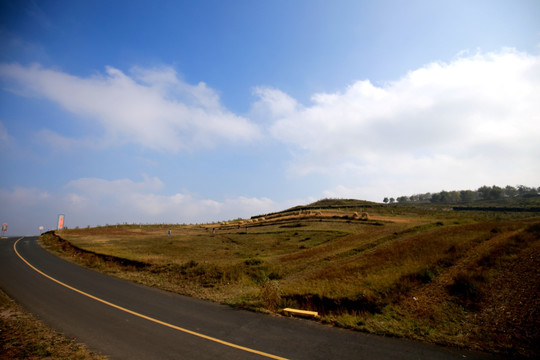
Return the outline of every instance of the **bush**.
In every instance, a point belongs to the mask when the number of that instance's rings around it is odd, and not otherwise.
[[[465,272],[461,272],[454,277],[454,281],[448,288],[450,294],[458,298],[462,304],[470,307],[472,305],[474,308],[475,303],[480,299],[481,295],[481,285],[484,281],[483,275],[477,274],[472,274]]]
[[[272,311],[276,311],[281,301],[281,296],[279,288],[279,283],[276,281],[267,281],[262,285],[260,293],[260,298],[262,302],[268,310]]]
[[[422,283],[427,284],[427,283],[431,282],[431,280],[437,276],[436,271],[430,268],[424,268],[413,274],[414,278]]]
[[[263,261],[259,259],[255,258],[251,258],[244,261],[245,265],[250,266],[254,265],[258,265],[262,263]]]

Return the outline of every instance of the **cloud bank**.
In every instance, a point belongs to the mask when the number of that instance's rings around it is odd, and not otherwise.
[[[259,129],[247,119],[232,113],[223,107],[216,92],[204,83],[193,85],[188,84],[179,79],[176,72],[170,67],[147,69],[134,66],[129,75],[112,67],[107,67],[105,73],[85,78],[74,76],[58,70],[45,69],[39,65],[23,66],[19,64],[0,64],[0,76],[12,82],[12,89],[18,93],[33,96],[43,97],[56,103],[69,112],[83,118],[90,119],[98,123],[107,135],[106,142],[134,143],[149,149],[176,153],[180,151],[214,147],[219,144],[225,143],[253,141],[259,137]]]
[[[540,95],[540,57],[522,53],[509,49],[499,53],[479,54],[457,58],[451,62],[435,62],[413,71],[396,81],[375,85],[368,80],[354,82],[342,92],[314,94],[310,105],[304,106],[287,94],[273,88],[257,88],[256,93],[260,99],[254,106],[255,113],[263,113],[275,118],[269,130],[273,136],[291,147],[296,157],[290,171],[296,175],[331,174],[336,177],[351,178],[362,186],[340,185],[328,190],[327,194],[365,195],[376,186],[403,191],[440,190],[442,186],[471,188],[484,182],[518,183],[538,180],[540,172]]]
[[[108,180],[97,178],[82,178],[69,182],[64,188],[64,206],[69,209],[71,214],[93,214],[93,220],[99,214],[98,223],[116,223],[131,222],[154,223],[192,223],[225,220],[240,217],[249,217],[260,211],[266,212],[275,210],[278,204],[267,198],[248,198],[240,196],[218,201],[207,199],[203,199],[186,191],[172,194],[159,194],[165,186],[159,178],[144,176],[142,181],[137,182],[130,179]],[[79,221],[85,221],[82,217]]]
[[[71,181],[56,192],[52,193],[34,188],[17,187],[11,190],[0,189],[0,200],[4,206],[13,210],[9,214],[10,229],[17,232],[23,229],[32,229],[32,233],[37,233],[38,227],[43,226],[47,229],[54,228],[57,214],[66,214],[66,226],[73,228],[77,226],[81,227],[111,224],[134,223],[150,224],[155,223],[173,224],[184,223],[202,223],[232,219],[240,217],[246,218],[258,214],[280,210],[289,204],[279,204],[266,197],[257,198],[240,196],[227,198],[222,201],[205,199],[185,191],[180,193],[168,194],[161,194],[164,185],[159,178],[144,176],[140,182],[127,179],[108,180],[100,178],[82,178]]]

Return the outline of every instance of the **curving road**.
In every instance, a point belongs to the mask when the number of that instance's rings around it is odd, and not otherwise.
[[[16,301],[51,327],[84,343],[95,352],[117,359],[266,359],[270,358],[311,359],[464,359],[491,359],[489,355],[469,352],[399,339],[382,337],[324,326],[312,321],[262,315],[154,289],[98,273],[65,261],[49,253],[39,246],[36,237],[0,239],[0,287]]]

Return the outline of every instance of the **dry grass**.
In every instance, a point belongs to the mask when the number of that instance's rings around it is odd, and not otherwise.
[[[301,213],[257,221],[252,223],[197,226],[124,226],[62,231],[58,234],[80,248],[144,263],[145,267],[139,268],[75,251],[73,257],[88,266],[132,280],[179,293],[265,312],[276,312],[285,307],[294,307],[318,311],[324,322],[375,333],[387,334],[508,354],[513,352],[527,356],[539,353],[532,346],[537,336],[538,321],[525,318],[524,311],[537,314],[539,305],[535,295],[520,293],[520,302],[528,304],[526,310],[518,311],[512,302],[500,306],[513,308],[495,324],[483,325],[495,310],[492,305],[505,298],[491,291],[495,285],[510,295],[512,289],[502,286],[511,274],[507,270],[520,264],[524,273],[537,271],[537,253],[528,253],[538,247],[540,236],[535,227],[540,218],[497,218],[475,214],[475,218],[446,212],[418,214],[402,214],[370,211],[369,220],[356,219],[353,213],[335,211],[326,214]],[[528,335],[497,336],[501,331],[512,332],[502,327],[518,326]],[[533,276],[528,287],[539,287],[540,277]],[[43,238],[50,247],[58,247],[52,239]],[[507,316],[513,316],[519,320],[509,321]],[[170,228],[173,236],[166,236]]]
[[[89,351],[84,345],[77,343],[72,339],[66,338],[47,327],[25,311],[13,301],[4,293],[0,290],[0,358],[5,359],[67,359],[90,360],[106,359],[106,357],[97,355]]]

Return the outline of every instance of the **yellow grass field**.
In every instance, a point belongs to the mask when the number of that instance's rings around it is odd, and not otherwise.
[[[302,211],[263,218],[231,221],[226,223],[201,225],[123,225],[61,231],[44,235],[41,240],[49,248],[85,265],[123,278],[175,292],[253,310],[278,314],[286,307],[319,312],[321,322],[352,329],[506,354],[538,355],[539,334],[540,252],[540,217],[536,215],[514,215],[479,213],[460,213],[440,210],[388,209],[371,209],[367,219],[351,211]],[[122,258],[133,262],[120,262]]]

